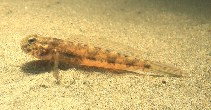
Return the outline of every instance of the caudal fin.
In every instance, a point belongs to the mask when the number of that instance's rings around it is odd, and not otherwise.
[[[164,64],[157,62],[150,61],[146,61],[146,65],[148,65],[147,71],[150,71],[154,73],[158,73],[160,74],[172,76],[177,77],[182,77],[187,75],[188,74],[184,74],[186,73],[180,69],[179,69],[175,67]]]

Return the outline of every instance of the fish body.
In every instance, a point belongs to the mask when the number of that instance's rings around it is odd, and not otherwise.
[[[108,69],[119,70],[134,71],[136,70],[149,71],[151,70],[159,72],[159,71],[177,75],[179,76],[183,75],[179,69],[172,67],[156,62],[145,60],[141,60],[137,58],[121,54],[111,50],[105,49],[98,47],[93,47],[95,46],[80,43],[63,40],[55,38],[45,37],[40,36],[35,34],[36,35],[30,35],[23,39],[22,38],[21,44],[21,48],[24,52],[33,56],[39,59],[46,60],[54,61],[55,63],[58,62],[65,62],[70,64],[74,64],[87,66],[104,68]]]

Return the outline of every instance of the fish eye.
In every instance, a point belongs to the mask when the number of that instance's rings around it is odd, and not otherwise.
[[[29,38],[28,41],[29,44],[32,44],[36,42],[36,38]]]

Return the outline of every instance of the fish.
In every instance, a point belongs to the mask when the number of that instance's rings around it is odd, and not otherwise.
[[[106,49],[99,47],[91,45],[73,41],[69,40],[64,40],[56,38],[48,37],[44,37],[40,35],[36,34],[32,34],[27,36],[21,40],[21,47],[22,51],[36,58],[43,60],[53,61],[54,63],[54,70],[53,75],[58,82],[60,78],[58,70],[58,66],[59,62],[64,62],[64,63],[80,65],[84,66],[102,68],[107,69],[129,71],[133,72],[139,70],[146,72],[149,72],[162,73],[170,75],[179,77],[184,76],[184,74],[182,70],[175,67],[164,64],[159,62],[146,60],[142,60],[138,58],[131,56],[125,55],[110,49]]]

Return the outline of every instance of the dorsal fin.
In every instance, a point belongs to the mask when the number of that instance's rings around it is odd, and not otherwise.
[[[71,36],[67,39],[66,40],[78,43],[86,44],[91,45],[97,47],[99,47],[106,50],[106,49],[117,52],[118,53],[129,56],[135,57],[140,59],[142,58],[141,55],[141,51],[137,49],[135,49],[127,45],[120,43],[119,43],[115,41],[109,40],[105,38],[90,36],[77,35],[73,35]]]

